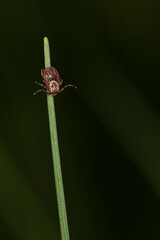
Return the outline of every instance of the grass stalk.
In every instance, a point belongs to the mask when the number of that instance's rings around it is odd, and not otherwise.
[[[49,118],[50,133],[51,141],[52,155],[53,159],[53,163],[55,182],[56,188],[57,200],[59,216],[60,223],[61,239],[64,240],[70,240],[69,233],[68,225],[67,216],[65,203],[65,199],[63,185],[62,174],[61,167],[59,150],[58,141],[57,131],[56,120],[55,110],[54,101],[54,97],[51,95],[47,95],[48,112]],[[45,68],[52,66],[51,65],[49,44],[49,42],[47,36],[44,39],[44,48]]]

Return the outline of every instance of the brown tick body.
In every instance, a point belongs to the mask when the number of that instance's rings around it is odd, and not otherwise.
[[[58,94],[56,93],[61,93],[65,88],[72,87],[76,88],[75,86],[70,84],[68,85],[67,85],[60,90],[60,87],[63,81],[60,77],[60,76],[57,70],[53,67],[49,67],[41,70],[41,74],[43,78],[43,83],[44,81],[45,85],[41,84],[42,83],[34,82],[38,85],[43,87],[45,89],[41,89],[35,92],[34,95],[40,92],[45,92],[47,94],[52,94],[50,95],[55,96]]]

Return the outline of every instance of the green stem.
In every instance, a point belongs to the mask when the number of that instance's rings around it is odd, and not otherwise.
[[[49,118],[50,133],[51,141],[52,154],[53,158],[53,162],[55,181],[57,198],[59,217],[60,222],[61,238],[63,240],[69,240],[69,233],[67,217],[65,202],[65,200],[63,186],[62,174],[61,169],[60,158],[57,133],[56,120],[55,110],[54,103],[54,97],[51,95],[47,95],[48,110]],[[44,39],[44,48],[45,64],[45,68],[49,67],[51,66],[49,44],[48,39],[46,36]]]

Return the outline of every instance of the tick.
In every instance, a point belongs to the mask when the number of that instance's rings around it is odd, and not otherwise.
[[[41,84],[42,83],[34,82],[38,85],[44,88],[45,89],[41,89],[35,92],[34,95],[40,92],[45,92],[46,94],[50,94],[55,97],[58,94],[56,93],[61,93],[63,91],[67,88],[70,87],[77,88],[76,86],[69,84],[65,86],[61,89],[60,88],[60,87],[63,82],[63,80],[61,79],[59,74],[57,70],[53,67],[47,67],[49,68],[42,69],[41,72],[42,78],[43,76],[43,81],[45,85]]]

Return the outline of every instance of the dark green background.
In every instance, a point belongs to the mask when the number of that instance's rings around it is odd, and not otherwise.
[[[134,1],[106,1],[102,0],[98,1],[85,0],[79,1],[21,0],[17,1],[1,1],[0,28],[0,53],[1,81],[0,106],[1,111],[0,152],[0,240],[60,240],[60,235],[56,199],[52,167],[52,161],[49,137],[47,107],[45,94],[32,95],[38,88],[33,82],[43,82],[39,71],[44,67],[43,44],[43,37],[47,36],[50,42],[52,65],[56,67],[64,80],[64,84],[75,84],[79,89],[67,89],[62,95],[57,95],[55,99],[60,150],[71,240],[143,240],[160,240],[160,120],[159,116],[160,108],[160,21],[159,14],[160,4],[158,0]]]

